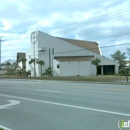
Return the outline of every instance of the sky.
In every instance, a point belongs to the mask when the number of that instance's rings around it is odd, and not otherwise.
[[[29,50],[30,46],[30,35],[32,31],[39,30],[51,35],[61,37],[75,39],[90,41],[94,41],[98,42],[101,48],[102,54],[108,57],[112,54],[119,49],[122,53],[126,52],[126,48],[130,48],[130,0],[108,0],[110,1],[102,0],[46,0],[4,0],[0,0],[0,36],[2,41],[1,44],[1,53],[2,63],[6,60],[11,59],[16,60],[17,52],[25,52],[25,53]]]

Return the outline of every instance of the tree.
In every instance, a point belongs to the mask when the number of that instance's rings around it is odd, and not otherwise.
[[[6,73],[8,75],[12,74],[11,73],[11,67],[12,61],[10,59],[4,62]]]
[[[130,48],[127,48],[127,53],[129,57],[129,73],[130,71]]]
[[[25,68],[26,64],[25,64],[27,60],[26,58],[22,57],[18,60],[18,62],[22,62],[22,68]]]
[[[19,66],[17,66],[16,71],[17,72],[15,72],[17,76],[22,76],[22,68]]]
[[[127,50],[127,54],[128,54],[130,60],[130,48],[125,49]]]
[[[32,64],[33,62],[34,66],[34,78],[36,75],[36,70],[35,66],[36,62],[37,59],[35,57],[34,59],[30,59],[29,64]]]
[[[16,61],[9,59],[10,60],[6,60],[3,64],[2,62],[2,69],[3,69],[5,74],[10,75],[15,75],[17,67],[18,67]]]
[[[14,63],[13,61],[11,66],[13,73],[12,71],[13,75],[17,75],[19,73],[17,73],[19,68],[20,68],[17,63],[15,60]]]
[[[22,77],[24,74],[25,71],[26,73],[26,63],[27,59],[23,57],[21,57],[18,61],[19,63],[22,62]]]
[[[113,61],[118,61],[119,65],[119,73],[123,68],[124,70],[125,64],[124,60],[126,59],[125,53],[121,53],[121,52],[122,51],[118,50],[113,54],[111,54],[111,57],[115,60]]]
[[[42,75],[42,66],[46,63],[42,60],[37,59],[36,62],[38,64],[41,66],[41,77]]]
[[[126,66],[123,70],[122,68],[122,72],[125,74],[126,78],[126,82],[128,82],[128,78],[129,70]]]
[[[5,69],[5,63],[3,63],[2,62],[1,67],[3,71],[3,75],[5,72],[4,73]]]
[[[125,58],[126,59],[125,53],[121,53],[121,52],[122,51],[118,50],[113,54],[110,56],[115,60],[113,61],[118,61],[119,65],[119,74],[125,74],[126,78],[127,83],[128,81],[128,77],[129,71],[127,67],[126,66]]]
[[[52,67],[48,67],[45,71],[46,72],[42,74],[44,75],[52,76]]]
[[[31,70],[28,70],[26,73],[27,77],[30,76],[31,76]]]
[[[98,71],[99,63],[101,62],[99,58],[94,58],[91,63],[96,66],[96,74],[98,77],[97,69]]]

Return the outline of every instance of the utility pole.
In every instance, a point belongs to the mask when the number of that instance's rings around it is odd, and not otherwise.
[[[3,36],[0,36],[0,71],[1,69],[1,44],[2,40],[1,40]]]

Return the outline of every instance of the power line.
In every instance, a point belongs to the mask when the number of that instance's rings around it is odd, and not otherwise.
[[[70,51],[66,51],[62,52],[64,51],[60,52],[56,52],[55,54],[58,54],[72,52],[82,51],[89,50],[90,51],[98,48],[91,48],[89,49],[82,49]],[[103,49],[106,48],[117,46],[127,45],[130,44],[130,43],[125,43],[121,44],[116,45],[118,44],[115,45],[105,46],[99,47]],[[17,57],[15,56],[1,56],[4,57]],[[49,53],[45,53],[47,54],[38,54],[41,55],[49,55]],[[32,55],[25,55],[28,56],[34,56]],[[52,54],[52,53],[51,52],[51,54]],[[37,54],[37,56],[38,56],[38,55]]]
[[[58,27],[51,29],[46,30],[43,32],[54,31],[47,34],[54,34],[60,32],[64,32],[70,30],[79,28],[84,27],[90,25],[91,25],[102,22],[109,20],[114,19],[121,16],[121,15],[125,13],[126,14],[130,14],[130,6],[127,7],[127,8],[120,10],[118,10],[113,13],[108,13],[95,17],[88,19],[83,21],[70,24],[63,26]],[[17,36],[17,35],[14,37],[19,37],[21,36]],[[23,39],[27,39],[29,38],[25,38]],[[7,39],[8,41],[10,40],[8,39]],[[12,40],[15,38],[11,39]]]
[[[67,25],[63,27],[59,27],[54,29],[49,30],[51,31],[52,30],[63,29],[52,33],[62,32],[76,28],[78,28],[86,26],[92,24],[98,23],[112,19],[114,19],[121,16],[121,15],[125,13],[126,14],[130,14],[130,9],[128,6],[127,8],[120,10],[117,11],[113,13],[109,13],[99,16],[92,18],[89,19],[84,21],[71,24]],[[120,44],[118,45],[114,45],[102,47],[99,48],[105,48],[115,46],[125,45],[124,44]],[[74,50],[77,51],[82,51],[87,49],[83,49],[81,50]],[[68,52],[57,52],[60,53],[66,53],[71,51],[66,51]],[[15,56],[8,56],[11,57],[17,57]],[[41,54],[44,55],[46,54]],[[47,31],[49,31],[48,29]],[[92,49],[94,49],[93,47]]]
[[[87,20],[94,20],[103,16],[110,15],[108,14],[103,14],[103,15],[91,18],[83,21],[70,24],[63,26],[58,27],[46,30],[44,31],[56,30],[56,29],[65,28],[66,27],[75,25],[85,23],[89,21]],[[125,8],[128,9],[130,8]],[[117,12],[118,12],[118,11],[117,10]],[[110,12],[110,14],[111,14],[111,13]]]
[[[117,40],[117,39],[120,40],[118,39],[123,40],[125,39],[123,38],[127,39],[125,38],[130,38],[130,32],[126,32],[122,33],[113,35],[115,34],[113,34],[109,36],[110,35],[107,36],[95,38],[93,39],[99,40],[102,40],[99,42],[106,41],[111,41],[112,39]],[[90,38],[91,39],[87,39],[91,41],[94,40]],[[107,39],[106,40],[106,38],[107,38]],[[109,38],[109,39],[108,40],[108,38]]]
[[[122,37],[126,37],[130,37],[130,32],[124,32],[122,33],[113,35],[115,34],[112,34],[107,36],[103,36],[99,38],[99,36],[97,39],[101,39],[101,40],[109,37],[111,39],[123,39]],[[6,40],[2,40],[3,42],[6,41],[11,41],[15,39],[10,39],[12,40],[8,39]],[[123,36],[121,37],[115,37],[116,36]],[[17,41],[21,40],[22,39],[17,39]],[[91,41],[92,40],[94,39],[89,39],[87,39]],[[95,39],[97,38],[93,38]],[[108,39],[107,41],[109,41]],[[128,30],[127,29],[127,31],[128,31]],[[26,39],[27,41],[27,38]],[[28,40],[29,40],[29,39],[28,38]],[[105,41],[106,41],[106,40],[105,39]]]
[[[92,18],[89,19],[84,21],[71,24],[67,25],[66,24],[63,28],[63,26],[48,30],[44,31],[44,32],[56,30],[57,31],[55,31],[51,33],[48,34],[58,33],[57,32],[61,32],[69,30],[76,28],[78,28],[89,25],[89,24],[93,24],[98,23],[109,20],[114,19],[120,16],[125,13],[126,14],[130,14],[130,7],[128,7],[122,10],[119,10],[114,13],[109,13],[99,16]],[[58,29],[62,29],[60,30],[58,31]]]

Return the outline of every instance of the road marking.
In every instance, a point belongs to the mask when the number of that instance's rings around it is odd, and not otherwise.
[[[109,111],[97,109],[84,107],[72,105],[65,104],[53,102],[39,100],[27,98],[14,96],[8,95],[6,95],[0,94],[0,96],[5,97],[9,97],[19,99],[31,101],[36,102],[44,103],[49,104],[62,106],[74,108],[79,109],[93,111],[103,113],[105,113],[117,115],[126,116],[130,117],[130,114],[128,114],[116,112]]]
[[[0,129],[1,128],[5,130],[13,130],[4,126],[0,125]]]
[[[60,93],[60,91],[50,90],[38,89],[35,90],[40,91],[51,92],[55,92]]]
[[[6,100],[11,103],[4,105],[0,105],[0,109],[7,109],[11,107],[12,106],[20,104],[20,101],[14,100]]]

